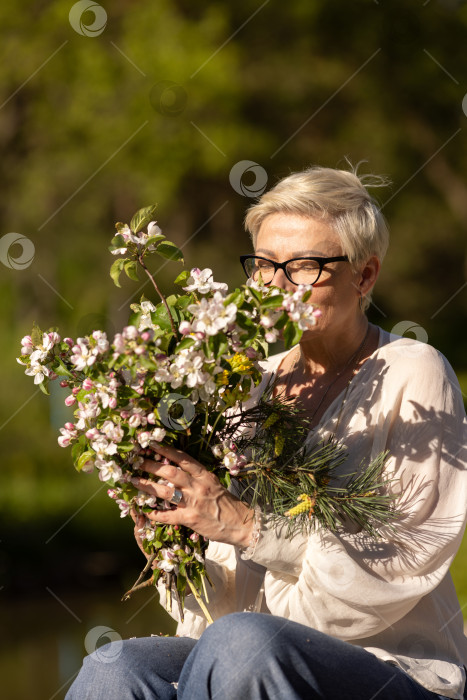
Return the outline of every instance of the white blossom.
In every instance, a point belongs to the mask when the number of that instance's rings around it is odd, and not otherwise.
[[[193,314],[194,318],[192,326],[194,332],[206,333],[208,335],[215,335],[221,331],[225,330],[235,321],[237,312],[237,306],[232,303],[225,306],[222,294],[216,291],[211,299],[204,298],[197,304],[192,304],[188,306],[188,311]]]
[[[44,381],[45,377],[49,376],[50,372],[47,367],[43,366],[36,362],[29,367],[25,370],[25,374],[29,376],[34,376],[34,384],[39,384]]]
[[[201,294],[206,294],[212,291],[217,291],[224,294],[228,292],[228,286],[224,283],[218,283],[213,280],[213,274],[211,269],[207,268],[201,270],[198,268],[193,268],[190,273],[190,276],[187,281],[187,286],[182,288],[186,291],[191,292],[195,291]]]
[[[95,464],[99,470],[99,479],[102,481],[110,481],[108,480],[118,481],[122,476],[122,471],[120,467],[112,460],[105,462],[99,459],[95,459]]]

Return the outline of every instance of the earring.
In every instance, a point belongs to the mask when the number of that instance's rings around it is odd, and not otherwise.
[[[364,294],[360,293],[359,304],[360,311],[363,313],[364,312],[363,303],[363,295]]]

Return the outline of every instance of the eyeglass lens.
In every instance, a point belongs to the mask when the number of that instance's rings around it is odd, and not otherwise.
[[[287,263],[286,270],[291,281],[295,284],[312,284],[318,279],[320,272],[320,266],[318,262],[313,260],[295,260]],[[275,268],[272,262],[267,260],[255,257],[246,259],[245,266],[248,276],[257,281],[261,278],[264,284],[269,284],[272,280],[275,273]]]

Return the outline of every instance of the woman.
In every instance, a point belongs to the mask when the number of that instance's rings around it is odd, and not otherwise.
[[[400,515],[395,529],[377,540],[345,524],[339,532],[321,531],[288,539],[282,531],[225,490],[199,462],[172,447],[159,447],[168,464],[145,461],[144,470],[175,485],[165,486],[148,479],[134,479],[140,489],[164,499],[181,499],[174,511],[155,512],[149,517],[156,522],[187,525],[210,540],[207,569],[216,586],[209,596],[214,625],[208,626],[193,597],[187,597],[184,623],[179,623],[178,637],[125,640],[112,663],[100,663],[98,653],[88,657],[67,698],[235,698],[330,698],[394,700],[412,698],[463,698],[467,649],[461,613],[449,572],[465,527],[467,499],[465,416],[459,384],[447,360],[429,345],[391,335],[368,322],[365,313],[386,250],[388,236],[384,219],[360,178],[355,173],[324,168],[314,168],[285,178],[249,209],[245,222],[252,235],[256,255],[243,260],[247,274],[292,291],[300,281],[313,284],[312,300],[323,312],[316,326],[304,333],[299,345],[264,362],[264,379],[255,396],[273,375],[277,380],[276,391],[303,403],[311,423],[310,445],[333,434],[345,445],[348,456],[344,469],[349,473],[384,450],[390,451],[385,469]],[[136,517],[136,533],[142,524]]]

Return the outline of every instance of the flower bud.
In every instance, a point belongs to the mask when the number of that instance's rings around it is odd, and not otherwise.
[[[65,388],[69,386],[69,385],[68,381],[64,380],[61,380],[60,382],[60,386],[63,388]]]
[[[64,402],[66,406],[70,407],[71,406],[76,402],[75,396],[73,396],[72,394],[66,397]]]
[[[75,425],[74,424],[70,422],[66,422],[64,426],[66,429],[70,431],[75,429]]]
[[[117,399],[114,397],[110,397],[108,402],[109,408],[114,409],[117,407]]]
[[[78,387],[74,387],[72,390],[72,395],[75,396],[80,392],[80,388]]]
[[[67,337],[63,339],[65,340],[64,341],[70,348],[74,346],[74,340],[71,338]]]
[[[93,383],[91,379],[90,378],[86,378],[83,382],[82,387],[87,391],[91,390],[93,387]]]

